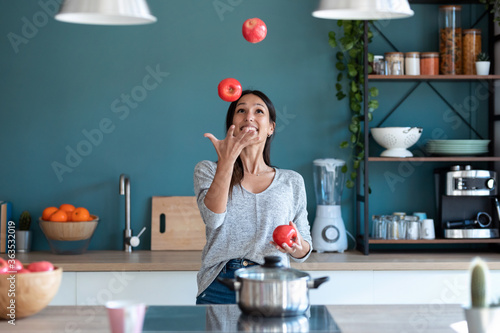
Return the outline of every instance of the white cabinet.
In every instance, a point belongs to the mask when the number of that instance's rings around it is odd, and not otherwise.
[[[462,304],[468,302],[468,272],[464,270],[390,271],[355,270],[351,271],[308,271],[313,278],[329,276],[331,280],[310,291],[311,304],[427,304],[438,307],[443,304]],[[197,291],[196,271],[134,272],[120,271],[122,272],[64,272],[60,289],[50,305],[102,305],[109,300],[125,299],[141,301],[151,305],[194,305]],[[500,271],[492,271],[491,284],[493,295],[500,296]]]

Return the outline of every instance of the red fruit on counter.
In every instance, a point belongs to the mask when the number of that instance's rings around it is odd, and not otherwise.
[[[242,87],[238,80],[237,80],[233,78],[226,78],[219,83],[218,87],[218,91],[219,97],[223,100],[227,102],[232,102],[237,100],[240,98],[242,91]]]
[[[52,271],[55,269],[54,268],[53,264],[47,261],[41,261],[37,262],[34,262],[29,264],[27,268],[28,270],[32,272],[37,272]]]
[[[250,18],[252,19],[247,19],[244,23],[242,28],[242,32],[244,37],[248,42],[255,43],[262,42],[260,41],[264,40],[267,34],[267,27],[265,23],[261,19],[257,18]]]
[[[24,267],[23,265],[19,260],[15,259],[14,258],[14,262],[12,264],[12,260],[8,260],[7,263],[10,270],[11,271],[17,272],[21,271]]]
[[[295,242],[297,235],[297,231],[290,225],[280,225],[274,230],[273,235],[273,239],[276,244],[280,246],[284,243],[291,247],[294,242]]]

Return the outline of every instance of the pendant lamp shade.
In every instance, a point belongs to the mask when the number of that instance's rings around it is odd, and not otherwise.
[[[414,15],[407,0],[320,0],[318,9],[311,14],[315,17],[326,19],[349,20],[370,20],[389,19],[406,18]]]
[[[157,18],[151,14],[148,6],[145,0],[65,0],[61,6],[59,13],[55,15],[55,19],[63,22],[74,23],[100,25],[135,25],[153,23],[157,21]]]

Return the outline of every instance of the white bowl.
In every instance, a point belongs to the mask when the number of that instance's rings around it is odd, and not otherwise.
[[[374,139],[378,144],[387,149],[382,152],[381,156],[386,157],[411,157],[414,155],[406,148],[409,148],[415,144],[421,136],[423,129],[420,127],[382,127],[378,128],[371,128],[371,133]]]

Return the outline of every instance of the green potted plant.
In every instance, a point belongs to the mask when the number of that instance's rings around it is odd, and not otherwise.
[[[20,215],[19,222],[19,227],[16,231],[15,239],[16,243],[15,242],[16,248],[16,252],[29,252],[31,249],[32,236],[32,232],[30,229],[31,221],[31,217],[29,211],[25,211]]]
[[[475,258],[472,262],[469,270],[470,278],[470,293],[471,301],[469,306],[464,307],[465,315],[467,322],[469,333],[489,333],[498,332],[500,325],[500,304],[497,302],[492,302],[489,292],[489,270],[487,265],[481,258]]]
[[[329,31],[329,45],[334,48],[340,47],[340,49],[336,54],[336,68],[338,71],[336,87],[336,96],[338,100],[342,100],[347,96],[349,99],[349,107],[351,114],[351,120],[347,127],[350,133],[349,140],[341,141],[340,148],[351,148],[350,158],[341,171],[349,174],[346,178],[346,188],[353,188],[357,173],[365,154],[364,139],[362,128],[364,116],[364,112],[368,112],[367,116],[369,121],[372,121],[372,112],[378,108],[378,100],[372,99],[378,95],[378,89],[372,86],[367,93],[363,91],[365,77],[364,76],[364,21],[358,20],[338,20],[337,25],[343,29],[343,36],[337,37],[334,31]],[[369,98],[368,106],[369,110],[363,110],[363,98]],[[368,29],[368,43],[370,43],[373,37],[373,33]],[[368,53],[368,61],[373,63],[373,54]],[[354,169],[348,173],[350,167]],[[369,67],[369,73],[373,69]]]
[[[490,60],[488,54],[482,52],[477,55],[477,58],[475,63],[476,67],[476,71],[477,75],[487,75],[489,74],[490,66]]]

